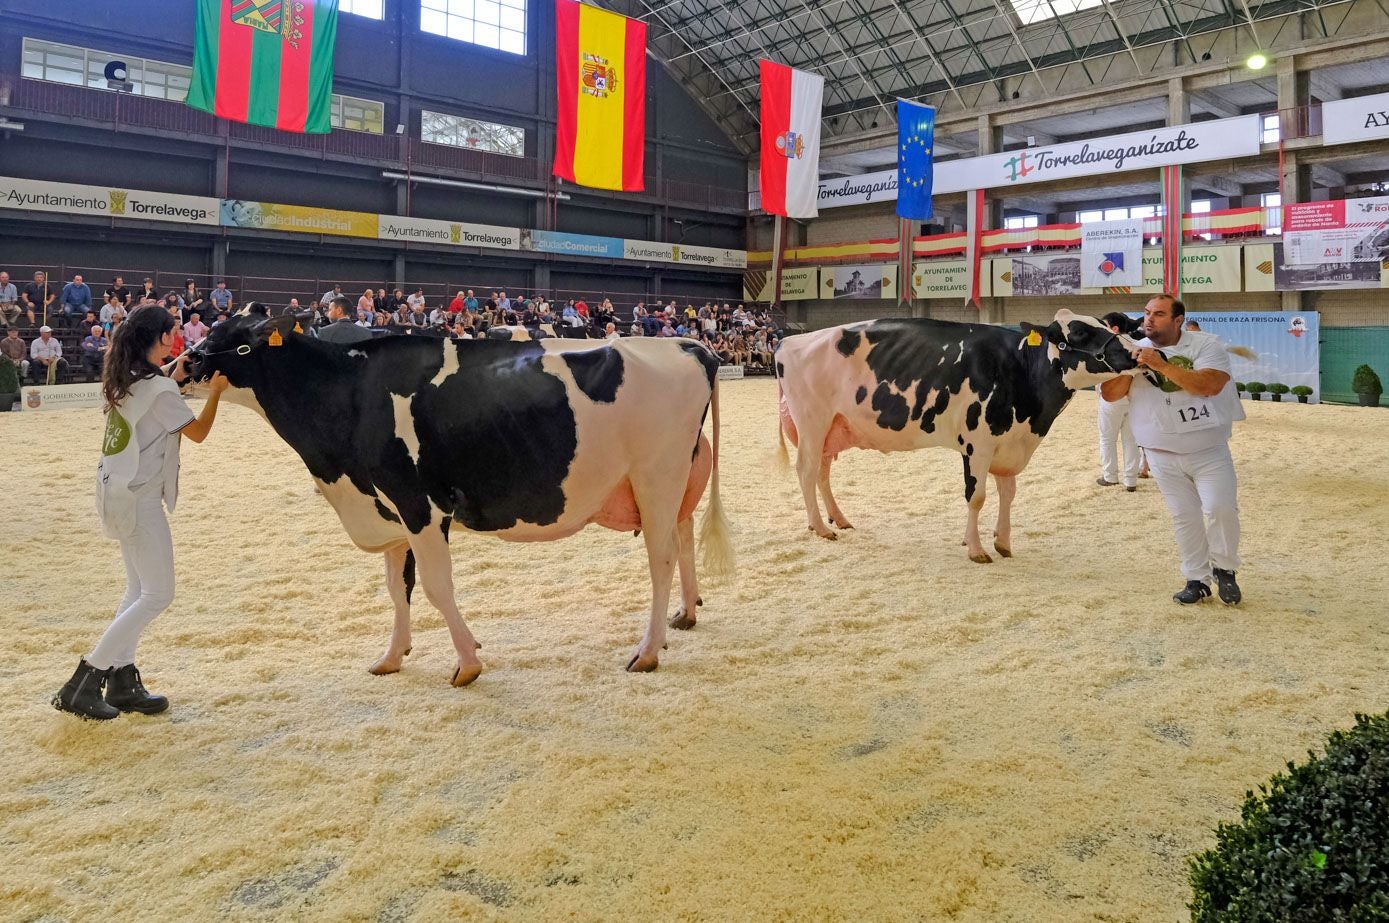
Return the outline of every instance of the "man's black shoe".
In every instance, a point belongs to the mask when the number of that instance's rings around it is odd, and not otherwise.
[[[1227,605],[1233,606],[1239,604],[1242,599],[1242,593],[1236,581],[1234,571],[1213,568],[1213,574],[1218,586],[1218,594],[1221,601]]]
[[[1196,580],[1188,580],[1183,590],[1172,595],[1174,600],[1184,605],[1196,604],[1211,596],[1210,588],[1203,582]]]

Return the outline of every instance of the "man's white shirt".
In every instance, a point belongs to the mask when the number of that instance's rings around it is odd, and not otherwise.
[[[1142,447],[1183,454],[1195,452],[1229,441],[1233,422],[1246,418],[1232,381],[1228,381],[1219,393],[1210,397],[1198,397],[1182,390],[1169,393],[1152,384],[1144,374],[1134,378],[1130,391],[1130,421],[1136,442]],[[1230,360],[1225,344],[1219,337],[1209,333],[1183,330],[1178,342],[1171,346],[1158,347],[1146,338],[1136,342],[1141,347],[1160,349],[1169,359],[1178,356],[1190,359],[1195,370],[1218,370],[1230,374]]]

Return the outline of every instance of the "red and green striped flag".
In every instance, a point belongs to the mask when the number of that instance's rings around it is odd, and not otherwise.
[[[296,132],[329,133],[334,49],[338,9],[338,0],[198,0],[197,27],[193,73],[187,103],[193,107],[225,119]]]

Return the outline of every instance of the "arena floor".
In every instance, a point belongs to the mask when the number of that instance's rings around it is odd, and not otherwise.
[[[10,708],[0,740],[0,919],[590,920],[1185,920],[1185,856],[1211,843],[1214,823],[1235,817],[1243,793],[1361,712],[1389,706],[1385,509],[1389,499],[1389,416],[1353,407],[1252,404],[1234,439],[1245,525],[1244,608],[1181,609],[1168,598],[1179,585],[1171,526],[1152,480],[1134,494],[1095,487],[1095,396],[1080,394],[1019,480],[1014,559],[981,567],[964,558],[960,463],[955,453],[847,454],[836,467],[836,494],[858,529],[832,544],[807,534],[794,478],[773,468],[775,383],[753,380],[724,385],[723,476],[742,566],[736,585],[706,588],[698,628],[673,636],[656,674],[621,672],[641,633],[649,585],[639,539],[594,529],[555,545],[510,545],[466,534],[454,538],[460,605],[484,646],[485,674],[469,689],[448,686],[454,657],[441,618],[425,603],[416,614],[415,652],[400,675],[374,678],[365,671],[386,645],[391,617],[377,558],[354,550],[297,459],[251,412],[227,405],[208,444],[184,447],[183,502],[174,520],[180,597],[149,631],[140,654],[147,683],[175,701],[170,715],[90,725],[52,711],[47,701],[104,627],[122,588],[119,554],[97,531],[90,490],[100,425],[96,410],[0,417],[8,494],[0,692]]]

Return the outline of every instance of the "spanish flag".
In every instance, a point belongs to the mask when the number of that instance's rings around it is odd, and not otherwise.
[[[553,174],[583,186],[624,191],[643,191],[644,183],[646,23],[570,0],[556,0],[558,123]]]

